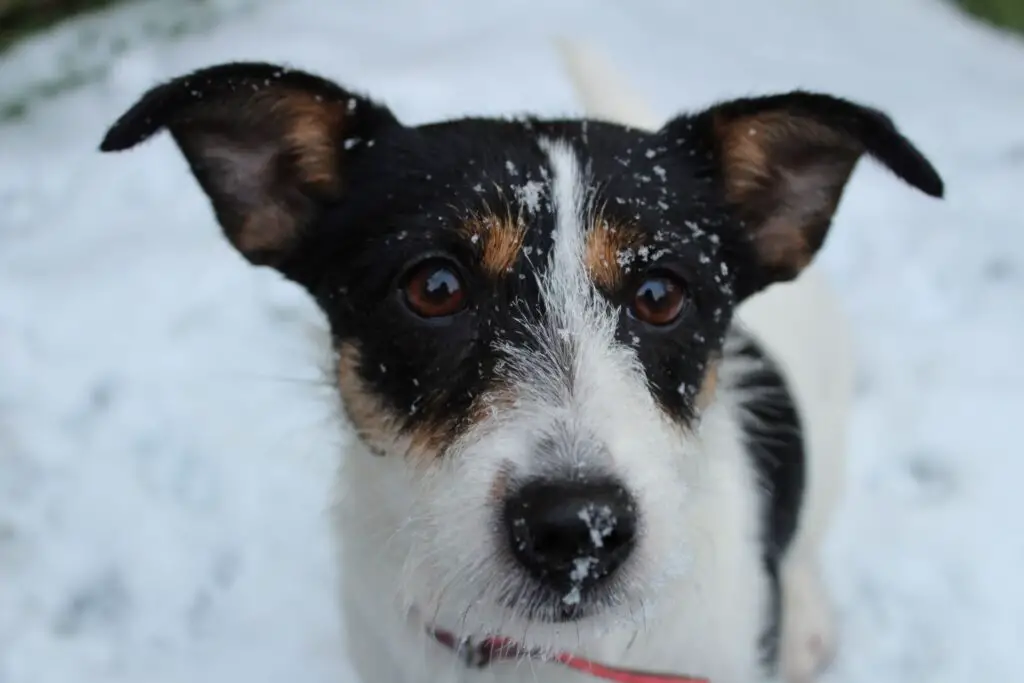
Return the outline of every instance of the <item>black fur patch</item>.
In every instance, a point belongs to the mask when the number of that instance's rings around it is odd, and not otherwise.
[[[731,385],[741,398],[742,424],[747,444],[763,493],[764,536],[762,558],[771,586],[771,613],[762,641],[765,664],[773,668],[776,664],[781,613],[779,566],[796,532],[804,493],[806,470],[806,454],[800,413],[780,368],[756,339],[747,332],[735,326],[730,330],[726,348],[726,362],[735,361],[744,369]]]

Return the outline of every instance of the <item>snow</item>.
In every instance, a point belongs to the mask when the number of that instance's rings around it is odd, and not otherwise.
[[[100,156],[95,150],[105,128],[153,81],[226,59],[266,59],[316,70],[382,98],[410,123],[460,114],[537,113],[559,115],[578,111],[550,38],[557,34],[584,37],[606,51],[665,115],[724,97],[796,87],[821,89],[881,106],[927,151],[947,179],[948,201],[927,200],[867,163],[855,174],[822,260],[854,317],[862,367],[852,446],[850,491],[828,548],[828,573],[841,607],[843,647],[830,683],[1018,681],[1024,640],[1024,496],[1024,462],[1011,429],[1024,413],[1024,237],[1019,196],[1024,184],[1024,43],[967,20],[940,0],[643,1],[633,3],[422,1],[218,0],[182,4],[151,0],[60,28],[0,58],[0,478],[0,683],[343,682],[352,679],[343,651],[328,526],[332,477],[342,442],[315,349],[322,322],[306,296],[270,272],[249,268],[220,238],[207,205],[167,136],[125,156]]]
[[[578,516],[584,523],[588,530],[591,543],[596,550],[603,547],[605,538],[613,534],[618,523],[617,519],[609,506],[586,506],[579,511]]]
[[[541,198],[544,192],[544,184],[538,181],[531,180],[520,186],[515,188],[515,193],[517,201],[526,208],[530,215],[534,215],[539,210]]]

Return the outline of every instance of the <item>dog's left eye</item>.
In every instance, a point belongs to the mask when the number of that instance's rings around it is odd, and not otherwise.
[[[663,271],[651,273],[635,291],[632,303],[629,310],[633,317],[651,325],[660,327],[669,325],[679,318],[686,307],[688,299],[685,284],[672,273]]]
[[[445,258],[432,258],[416,264],[404,275],[402,287],[406,306],[415,314],[424,318],[436,318],[454,315],[462,310],[466,303],[465,287],[456,267]]]

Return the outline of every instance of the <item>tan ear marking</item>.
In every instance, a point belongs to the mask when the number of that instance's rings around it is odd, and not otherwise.
[[[340,190],[339,144],[345,125],[345,106],[339,102],[324,102],[306,93],[290,93],[274,104],[275,113],[285,120],[285,141],[288,149],[292,154],[303,181],[323,192],[333,194]]]
[[[768,111],[730,119],[717,114],[713,118],[713,128],[720,145],[726,198],[739,209],[741,217],[747,222],[761,265],[781,275],[794,276],[809,264],[821,244],[846,182],[863,149],[855,140],[807,117],[781,111]]]
[[[162,130],[169,130],[208,199],[226,236],[252,264],[275,266],[290,278],[304,281],[293,258],[304,236],[331,205],[341,199],[347,174],[345,136],[353,130],[364,136],[376,136],[402,126],[387,108],[314,74],[265,62],[230,62],[197,70],[151,88],[110,127],[99,148],[106,153],[133,148]]]

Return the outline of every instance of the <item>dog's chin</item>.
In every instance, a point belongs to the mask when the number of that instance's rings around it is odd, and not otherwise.
[[[518,621],[535,624],[563,624],[593,620],[611,616],[617,602],[615,593],[610,590],[591,590],[584,593],[578,588],[570,588],[560,592],[546,587],[534,587],[527,591],[521,591],[501,596],[498,603],[502,610],[509,613]]]
[[[592,618],[600,618],[602,610],[600,606],[588,604],[566,604],[562,601],[547,603],[534,603],[525,608],[519,605],[508,603],[502,604],[503,608],[512,614],[515,619],[526,623],[547,624],[563,624],[579,622]]]
[[[498,595],[475,601],[471,607],[460,610],[457,605],[449,603],[423,615],[426,619],[424,625],[427,629],[448,631],[458,638],[473,639],[495,637],[510,638],[520,645],[532,647],[550,647],[558,644],[563,636],[571,638],[562,645],[575,646],[581,636],[603,634],[625,626],[636,627],[633,617],[642,611],[639,600],[629,601],[626,595],[609,586],[594,587],[589,590],[568,593],[530,582]]]
[[[528,611],[520,609],[503,609],[503,616],[462,620],[446,620],[442,618],[432,622],[428,621],[423,624],[428,632],[448,632],[460,641],[477,642],[490,638],[498,638],[530,650],[556,650],[560,647],[571,647],[579,644],[579,639],[583,633],[591,632],[598,634],[610,630],[612,620],[605,624],[601,608],[584,606],[552,606],[544,608],[538,607]],[[568,641],[564,640],[566,635],[571,636]]]

